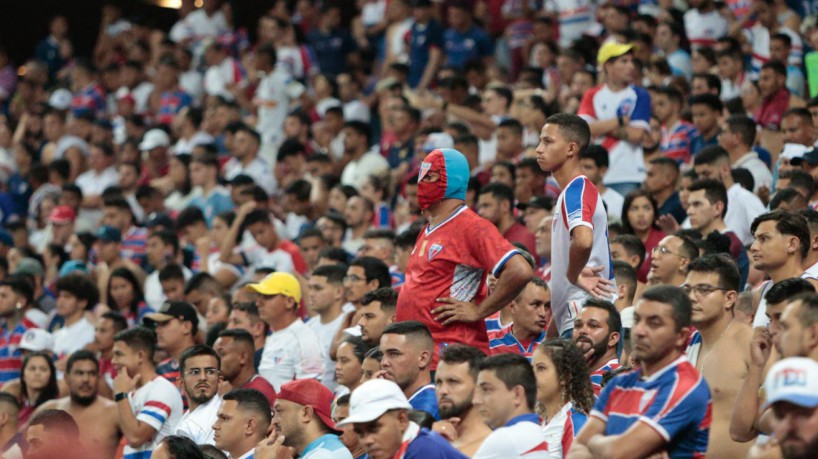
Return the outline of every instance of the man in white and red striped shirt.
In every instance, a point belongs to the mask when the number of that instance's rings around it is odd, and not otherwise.
[[[718,39],[728,34],[728,22],[718,11],[711,0],[689,0],[690,9],[684,14],[684,21],[686,33],[692,48],[713,47]]]

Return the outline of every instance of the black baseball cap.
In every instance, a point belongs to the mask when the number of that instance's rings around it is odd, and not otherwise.
[[[163,323],[176,318],[183,321],[188,321],[192,323],[194,334],[198,328],[198,317],[195,308],[189,303],[181,301],[166,301],[161,307],[158,312],[146,314],[143,319],[144,325],[153,326],[157,323]]]
[[[815,166],[818,165],[818,148],[813,147],[813,148],[804,153],[803,157],[795,157],[790,160],[790,164],[795,166],[799,165],[803,162],[805,162],[811,166]]]

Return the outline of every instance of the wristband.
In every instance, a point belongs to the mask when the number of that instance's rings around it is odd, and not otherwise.
[[[124,392],[120,392],[115,395],[115,401],[117,402],[127,398],[128,396],[128,394]]]
[[[618,115],[617,118],[619,127],[624,127],[624,120],[622,116],[620,115]]]

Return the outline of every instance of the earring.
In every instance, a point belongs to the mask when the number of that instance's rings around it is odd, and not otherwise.
[[[15,307],[16,307],[17,310],[20,310],[24,307],[21,305],[22,304],[18,302]]]

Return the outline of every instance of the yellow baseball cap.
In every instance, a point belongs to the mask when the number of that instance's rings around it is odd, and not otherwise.
[[[270,274],[259,282],[247,286],[247,288],[263,295],[274,295],[281,294],[293,298],[297,304],[300,302],[302,297],[301,288],[299,282],[292,274],[281,272],[276,272]]]
[[[611,41],[601,45],[598,54],[598,64],[602,65],[612,58],[619,57],[629,52],[634,48],[634,44],[623,44]]]

